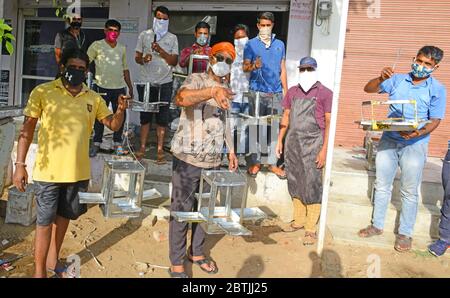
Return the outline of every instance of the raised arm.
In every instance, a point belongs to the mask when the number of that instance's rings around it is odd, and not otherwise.
[[[394,70],[390,67],[386,67],[382,69],[381,74],[380,76],[369,81],[364,88],[365,93],[377,93],[379,92],[381,83],[388,79],[392,77],[394,73]]]
[[[196,89],[181,88],[178,92],[175,98],[175,104],[181,107],[186,107],[193,106],[204,101],[214,98],[218,104],[220,108],[225,109],[229,109],[230,105],[230,100],[232,100],[234,95],[230,89],[225,88],[217,86],[213,86],[215,87],[211,87],[195,90]]]

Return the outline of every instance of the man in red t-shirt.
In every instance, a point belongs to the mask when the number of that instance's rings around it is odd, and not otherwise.
[[[211,47],[209,45],[210,29],[210,25],[202,20],[196,25],[195,30],[195,34],[196,42],[190,47],[184,48],[181,53],[179,65],[182,67],[189,67],[190,57],[192,55],[202,55],[209,56],[211,51]],[[208,60],[193,59],[192,73],[202,73],[207,72]]]

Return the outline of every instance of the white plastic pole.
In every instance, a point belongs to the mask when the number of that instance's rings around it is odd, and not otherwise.
[[[343,64],[345,41],[347,22],[349,4],[349,0],[342,0],[342,6],[338,46],[335,75],[335,81],[333,91],[333,98],[331,120],[329,135],[329,139],[327,151],[327,156],[325,170],[324,184],[323,188],[322,201],[317,248],[317,253],[321,256],[323,249],[326,229],[326,225],[328,202],[330,187],[333,158],[333,152],[335,140],[339,100],[341,79]]]

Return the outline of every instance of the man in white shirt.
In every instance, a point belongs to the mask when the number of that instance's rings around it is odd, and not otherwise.
[[[141,82],[151,82],[150,97],[150,101],[154,102],[159,101],[170,103],[172,95],[173,79],[173,67],[177,65],[179,52],[177,37],[168,31],[169,23],[169,10],[163,6],[156,7],[154,20],[152,28],[142,32],[139,36],[136,48],[135,62],[141,65]],[[164,139],[169,120],[169,105],[160,106],[160,113],[155,113],[141,112],[140,118],[141,126],[140,147],[139,151],[136,155],[138,159],[143,158],[151,122],[154,114],[157,126],[157,145],[158,149],[157,158],[157,163],[164,163],[165,161],[163,149]],[[141,101],[144,93],[143,88],[139,88],[138,91]]]

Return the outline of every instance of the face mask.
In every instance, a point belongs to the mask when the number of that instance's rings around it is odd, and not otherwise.
[[[265,44],[267,48],[271,46],[270,45],[272,40],[272,27],[262,27],[259,31],[259,37],[261,41]]]
[[[86,75],[84,70],[80,70],[70,67],[68,67],[63,74],[64,79],[72,86],[78,86],[82,84],[85,80],[86,79]]]
[[[315,71],[310,71],[312,72],[306,71],[299,73],[299,83],[302,88],[307,93],[318,80],[317,77],[317,72]]]
[[[154,32],[157,36],[157,41],[159,41],[168,31],[169,24],[169,20],[160,19],[154,18],[153,25],[153,30]]]
[[[118,38],[119,34],[116,32],[108,32],[107,31],[106,36],[107,41],[112,42],[116,42]]]
[[[82,25],[82,22],[73,22],[69,24],[71,25],[70,26],[75,29],[80,29]]]
[[[227,63],[223,61],[224,62],[218,62],[215,64],[211,66],[212,70],[216,76],[221,77],[227,76],[231,71],[231,66],[227,64]]]
[[[200,34],[197,38],[196,42],[200,45],[203,46],[205,46],[206,45],[208,41],[208,37],[204,34]]]
[[[428,77],[434,72],[435,68],[431,69],[425,67],[416,63],[413,63],[411,67],[412,69],[412,74],[417,78],[426,78]]]
[[[243,37],[245,38],[235,39],[234,42],[235,48],[238,50],[242,49],[242,51],[245,47],[245,46],[249,39],[248,37]]]

